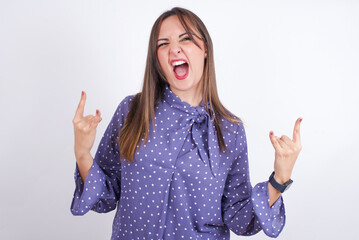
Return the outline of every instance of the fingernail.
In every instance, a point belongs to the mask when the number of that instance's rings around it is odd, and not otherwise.
[[[270,131],[270,135],[272,136],[273,135],[273,131]]]
[[[84,95],[84,91],[83,90],[81,96],[83,96]]]
[[[99,112],[98,108],[96,111],[97,115]]]
[[[300,118],[300,122],[302,122],[303,118]]]

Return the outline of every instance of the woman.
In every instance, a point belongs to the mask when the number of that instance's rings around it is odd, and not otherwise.
[[[229,229],[238,235],[252,235],[263,229],[268,236],[277,237],[285,225],[285,211],[281,194],[291,183],[290,177],[301,147],[299,130],[301,118],[296,121],[292,140],[286,136],[278,138],[270,131],[270,139],[275,149],[274,171],[269,180],[258,184],[252,189],[249,177],[246,136],[242,121],[232,114],[220,103],[217,93],[214,66],[212,42],[205,26],[197,16],[188,10],[180,8],[174,8],[160,16],[154,24],[150,37],[145,75],[142,91],[135,95],[127,96],[119,105],[101,140],[94,159],[90,153],[95,138],[96,128],[101,119],[99,110],[96,115],[83,117],[86,95],[83,93],[74,118],[76,169],[75,175],[76,187],[72,203],[71,210],[74,215],[82,215],[91,210],[102,213],[111,211],[117,208],[113,224],[112,239],[230,239]]]

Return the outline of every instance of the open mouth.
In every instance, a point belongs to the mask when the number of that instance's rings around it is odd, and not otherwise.
[[[172,60],[171,63],[173,67],[173,71],[175,76],[178,80],[182,80],[186,78],[188,76],[189,70],[189,66],[187,62],[187,61],[180,59],[182,60]]]

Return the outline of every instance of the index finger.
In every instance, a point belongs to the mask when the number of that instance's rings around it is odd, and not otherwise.
[[[74,120],[78,120],[82,118],[83,118],[84,108],[86,99],[86,95],[85,91],[82,91],[82,93],[81,98],[76,111],[75,114]]]
[[[293,136],[293,141],[294,143],[298,143],[299,145],[301,144],[300,131],[300,124],[303,118],[301,118],[301,117],[297,119],[294,127]]]

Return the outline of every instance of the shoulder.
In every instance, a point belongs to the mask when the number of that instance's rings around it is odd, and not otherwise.
[[[119,106],[125,108],[129,106],[134,98],[137,94],[132,94],[134,95],[129,95],[124,98],[120,103]]]
[[[117,108],[116,111],[117,114],[122,114],[127,115],[128,112],[130,108],[131,104],[133,100],[136,95],[136,94],[132,95],[129,95],[127,96],[119,103]]]
[[[244,123],[242,119],[234,115],[232,115],[233,118],[237,120],[238,121],[232,121],[222,116],[220,116],[219,121],[220,119],[220,124],[223,135],[228,134],[233,134],[237,135],[245,132],[244,125]]]
[[[131,104],[133,100],[136,95],[129,95],[122,99],[121,101],[118,105],[112,119],[112,121],[116,121],[120,123],[120,125],[122,125],[130,109]]]
[[[234,156],[238,155],[238,151],[241,151],[246,144],[246,135],[243,120],[237,117],[234,118],[239,121],[234,122],[227,119],[221,116],[220,118],[222,135],[227,148],[231,150],[230,153],[236,155]]]

